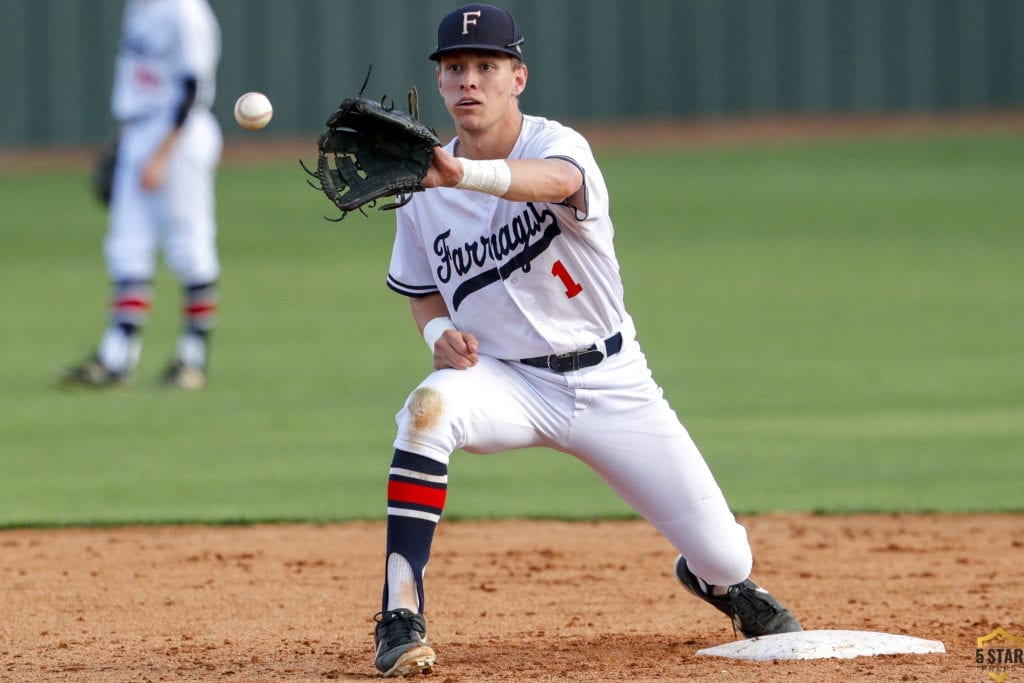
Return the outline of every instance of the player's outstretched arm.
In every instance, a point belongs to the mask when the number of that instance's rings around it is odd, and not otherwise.
[[[519,159],[506,161],[512,172],[512,182],[509,189],[502,197],[511,201],[537,201],[551,203],[560,203],[570,198],[583,187],[583,175],[579,168],[565,159],[550,158],[548,159]]]
[[[410,298],[411,311],[418,328],[433,350],[434,368],[439,370],[447,368],[464,369],[474,366],[478,361],[478,341],[473,333],[457,330],[451,322],[446,304],[440,294],[433,294],[425,297]]]
[[[461,181],[465,189],[487,192],[511,201],[531,201],[553,203],[560,203],[571,197],[581,189],[583,184],[582,172],[574,164],[562,159],[526,159],[475,161],[453,156],[443,148],[436,146],[431,166],[423,183],[424,187],[459,187]],[[466,187],[467,176],[473,175],[474,171],[483,172],[483,181],[472,180]],[[483,169],[477,170],[473,165],[483,165]]]

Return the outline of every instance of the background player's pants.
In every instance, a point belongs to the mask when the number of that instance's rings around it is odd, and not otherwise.
[[[630,330],[624,330],[624,349],[597,366],[574,373],[561,374],[483,356],[473,369],[435,371],[412,393],[396,417],[398,429],[395,448],[422,455],[446,464],[456,448],[480,454],[542,445],[571,454],[590,466],[634,509],[657,528],[687,560],[698,576],[714,585],[733,585],[749,577],[753,561],[745,529],[738,524],[702,455],[653,380],[643,353]]]
[[[104,249],[109,274],[112,281],[152,281],[156,267],[156,251],[162,249],[166,263],[184,286],[212,283],[218,279],[220,266],[217,255],[214,188],[215,174],[222,148],[222,136],[219,126],[210,112],[197,108],[189,113],[169,162],[166,183],[154,192],[144,191],[139,182],[142,167],[171,128],[171,122],[156,117],[124,125],[121,131],[110,211],[110,221]]]

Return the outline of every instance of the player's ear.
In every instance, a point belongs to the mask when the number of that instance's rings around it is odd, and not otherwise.
[[[525,88],[528,77],[528,70],[525,64],[516,60],[513,66],[514,72],[513,96],[517,96],[521,94]]]

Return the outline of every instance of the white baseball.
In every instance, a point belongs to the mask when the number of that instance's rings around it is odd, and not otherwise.
[[[239,97],[235,104],[234,111],[234,116],[238,124],[246,130],[258,130],[266,126],[273,116],[273,106],[265,94],[258,92],[247,92]]]

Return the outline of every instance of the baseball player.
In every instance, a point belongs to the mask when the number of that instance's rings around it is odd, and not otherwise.
[[[543,446],[575,456],[587,464],[680,552],[674,571],[685,588],[727,614],[745,638],[801,629],[792,613],[750,578],[752,554],[745,529],[737,522],[704,459],[654,381],[624,303],[605,183],[587,141],[577,132],[551,120],[521,113],[518,98],[529,80],[520,30],[507,10],[481,3],[456,8],[439,22],[435,52],[437,86],[455,126],[456,137],[436,152],[422,192],[397,212],[397,231],[386,284],[409,298],[412,315],[433,354],[434,371],[410,394],[396,418],[397,430],[388,484],[385,577],[381,612],[375,617],[376,666],[385,677],[430,671],[436,656],[426,640],[424,575],[434,532],[444,507],[451,454],[459,449],[476,454]]]
[[[94,357],[69,370],[59,382],[66,387],[106,387],[128,382],[140,359],[143,329],[152,303],[157,250],[162,250],[166,263],[182,285],[184,329],[178,341],[175,356],[163,377],[164,384],[190,390],[201,388],[206,382],[208,340],[217,306],[216,284],[220,270],[215,240],[214,177],[222,149],[221,129],[210,111],[214,96],[216,71],[220,53],[220,29],[208,0],[127,0],[123,17],[123,31],[116,62],[111,111],[121,127],[110,203],[109,224],[104,249],[108,273],[113,285],[110,320]]]

